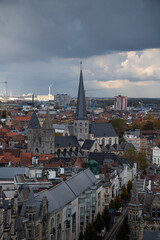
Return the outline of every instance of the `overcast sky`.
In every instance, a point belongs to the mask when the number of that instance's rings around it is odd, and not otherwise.
[[[37,94],[48,94],[48,86],[53,83],[51,90],[52,94],[63,93],[67,93],[74,97],[77,96],[79,77],[79,63],[82,59],[83,65],[83,77],[87,96],[95,96],[112,97],[118,94],[126,95],[130,97],[160,97],[160,0],[48,0],[0,0],[0,81],[8,81],[8,89],[10,94],[34,93]],[[4,84],[1,84],[1,93],[4,93]]]

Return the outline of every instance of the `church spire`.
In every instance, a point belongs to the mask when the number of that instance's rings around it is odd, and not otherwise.
[[[82,67],[82,62],[80,62],[80,73],[79,88],[78,92],[77,105],[75,120],[86,120],[87,118],[86,104],[85,95],[83,80]]]
[[[49,110],[49,108],[48,106],[46,113],[46,117],[43,124],[42,129],[53,129],[53,125],[52,122]]]

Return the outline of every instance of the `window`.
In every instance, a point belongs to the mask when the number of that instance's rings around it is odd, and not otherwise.
[[[70,221],[66,221],[66,229],[69,229],[70,227]]]
[[[31,239],[32,239],[32,230],[28,230],[28,238]]]
[[[82,129],[80,127],[80,133],[82,133]]]
[[[54,226],[54,218],[52,218],[51,221],[50,228],[52,229]]]
[[[59,225],[60,221],[60,215],[58,213],[57,220],[57,225]]]
[[[152,217],[155,218],[156,216],[156,209],[152,209]]]

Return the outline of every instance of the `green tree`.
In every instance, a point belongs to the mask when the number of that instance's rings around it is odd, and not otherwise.
[[[116,196],[115,201],[115,209],[118,210],[121,206],[121,200],[119,196]]]
[[[132,188],[132,183],[129,179],[127,186],[127,190],[130,197],[130,193]]]
[[[101,215],[99,214],[101,213],[98,213],[94,223],[95,230],[98,232],[100,232],[104,227],[104,222]]]
[[[110,214],[109,216],[109,211],[107,207],[105,207],[102,213],[102,217],[104,224],[105,227],[108,223],[109,225]]]
[[[109,205],[109,208],[114,209],[115,209],[115,201],[112,199]]]
[[[81,231],[79,235],[79,236],[78,240],[84,240],[84,235],[82,231]]]
[[[122,138],[124,134],[124,132],[128,129],[128,125],[126,124],[125,120],[121,119],[112,119],[111,122],[112,125],[119,137]]]
[[[122,200],[126,201],[129,197],[128,191],[127,190],[125,186],[123,185],[122,189],[121,198]]]
[[[139,166],[141,170],[144,170],[147,166],[147,160],[145,152],[139,152],[138,157],[138,163],[137,161],[138,168]]]
[[[121,226],[120,227],[120,228],[116,235],[116,240],[128,240],[131,238],[129,236],[130,232],[130,228],[128,224],[128,217],[127,215],[124,219],[124,220]]]
[[[93,225],[94,224],[89,223],[86,228],[86,230],[84,234],[84,239],[87,240],[96,240],[97,238],[97,233]]]
[[[145,123],[142,128],[144,130],[153,130],[154,129],[154,125],[153,122],[149,121],[145,122]]]
[[[119,157],[124,158],[125,158],[134,163],[135,162],[137,162],[138,156],[137,152],[133,149],[129,149],[125,150],[123,154]]]

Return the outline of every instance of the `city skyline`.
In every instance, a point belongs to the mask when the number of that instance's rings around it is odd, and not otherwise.
[[[0,81],[8,81],[8,92],[14,94],[19,94],[31,92],[38,94],[48,94],[48,86],[53,84],[51,94],[64,93],[70,94],[73,98],[77,96],[77,89],[78,85],[80,68],[79,63],[82,59],[83,65],[84,86],[86,91],[86,96],[93,97],[112,97],[119,94],[131,97],[159,97],[160,79],[160,35],[159,31],[160,19],[159,13],[160,7],[160,1],[149,1],[137,0],[133,2],[124,0],[104,1],[100,3],[96,1],[80,1],[75,3],[73,0],[69,0],[66,5],[65,1],[26,1],[24,2],[16,0],[13,2],[9,0],[0,1],[0,29]],[[4,88],[1,84],[1,94]]]

